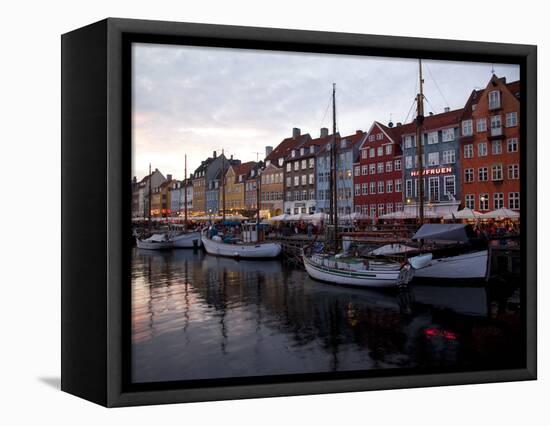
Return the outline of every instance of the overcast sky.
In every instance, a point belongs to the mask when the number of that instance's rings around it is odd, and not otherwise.
[[[368,130],[374,120],[387,124],[391,118],[393,122],[410,122],[414,115],[411,105],[418,90],[418,61],[413,59],[394,59],[340,55],[312,54],[148,44],[134,44],[133,49],[133,174],[140,179],[147,174],[149,161],[164,174],[171,173],[175,178],[182,179],[184,174],[184,154],[188,159],[188,174],[214,151],[225,152],[244,161],[257,160],[256,151],[263,160],[266,145],[276,146],[281,140],[291,135],[293,126],[318,138],[320,127],[332,128],[331,102],[332,82],[336,83],[337,127],[343,136],[354,133],[356,129]],[[440,113],[446,105],[453,109],[463,107],[472,89],[485,87],[490,78],[493,64],[439,61],[423,61],[427,112]],[[519,79],[519,66],[494,64],[495,73],[512,81]]]

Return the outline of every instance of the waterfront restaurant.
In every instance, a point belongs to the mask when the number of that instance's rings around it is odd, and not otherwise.
[[[461,196],[460,135],[460,126],[463,109],[450,111],[447,107],[444,113],[436,114],[429,113],[425,118],[421,129],[422,133],[423,163],[424,207],[425,215],[443,217],[457,211],[460,204]],[[401,137],[404,163],[404,212],[413,215],[419,215],[419,206],[418,199],[419,191],[418,160],[416,134],[416,124],[414,121],[403,126]]]

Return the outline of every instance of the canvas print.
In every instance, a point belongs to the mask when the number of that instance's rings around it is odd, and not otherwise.
[[[507,64],[238,49],[144,43],[132,43],[132,171],[131,228],[131,383],[154,383],[288,377],[337,373],[344,377],[513,369],[525,367],[525,330],[521,266],[521,92],[519,65]]]

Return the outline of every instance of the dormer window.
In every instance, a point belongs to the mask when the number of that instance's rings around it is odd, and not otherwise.
[[[304,149],[303,146],[300,150],[300,155],[304,155]]]
[[[296,155],[296,154],[295,150],[292,150],[291,153],[291,157],[295,157]]]
[[[310,145],[310,153],[314,153],[315,149],[316,148],[312,145],[311,147]]]
[[[495,90],[490,92],[488,96],[489,100],[489,109],[496,109],[500,108],[501,104],[500,99],[500,92],[499,90]]]
[[[278,162],[279,166],[282,166],[284,161],[284,158],[279,158]]]

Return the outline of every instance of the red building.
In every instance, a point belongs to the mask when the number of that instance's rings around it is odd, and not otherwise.
[[[461,152],[460,156],[462,164],[462,200],[465,207],[481,211],[494,210],[503,207],[520,210],[520,119],[519,115],[520,105],[519,99],[520,93],[519,80],[508,84],[505,79],[493,75],[485,89],[472,91],[465,107],[461,125]]]
[[[403,209],[403,168],[400,132],[400,127],[390,128],[378,122],[374,122],[367,134],[366,138],[359,148],[359,159],[354,164],[353,170],[354,194],[354,210],[375,217]]]

